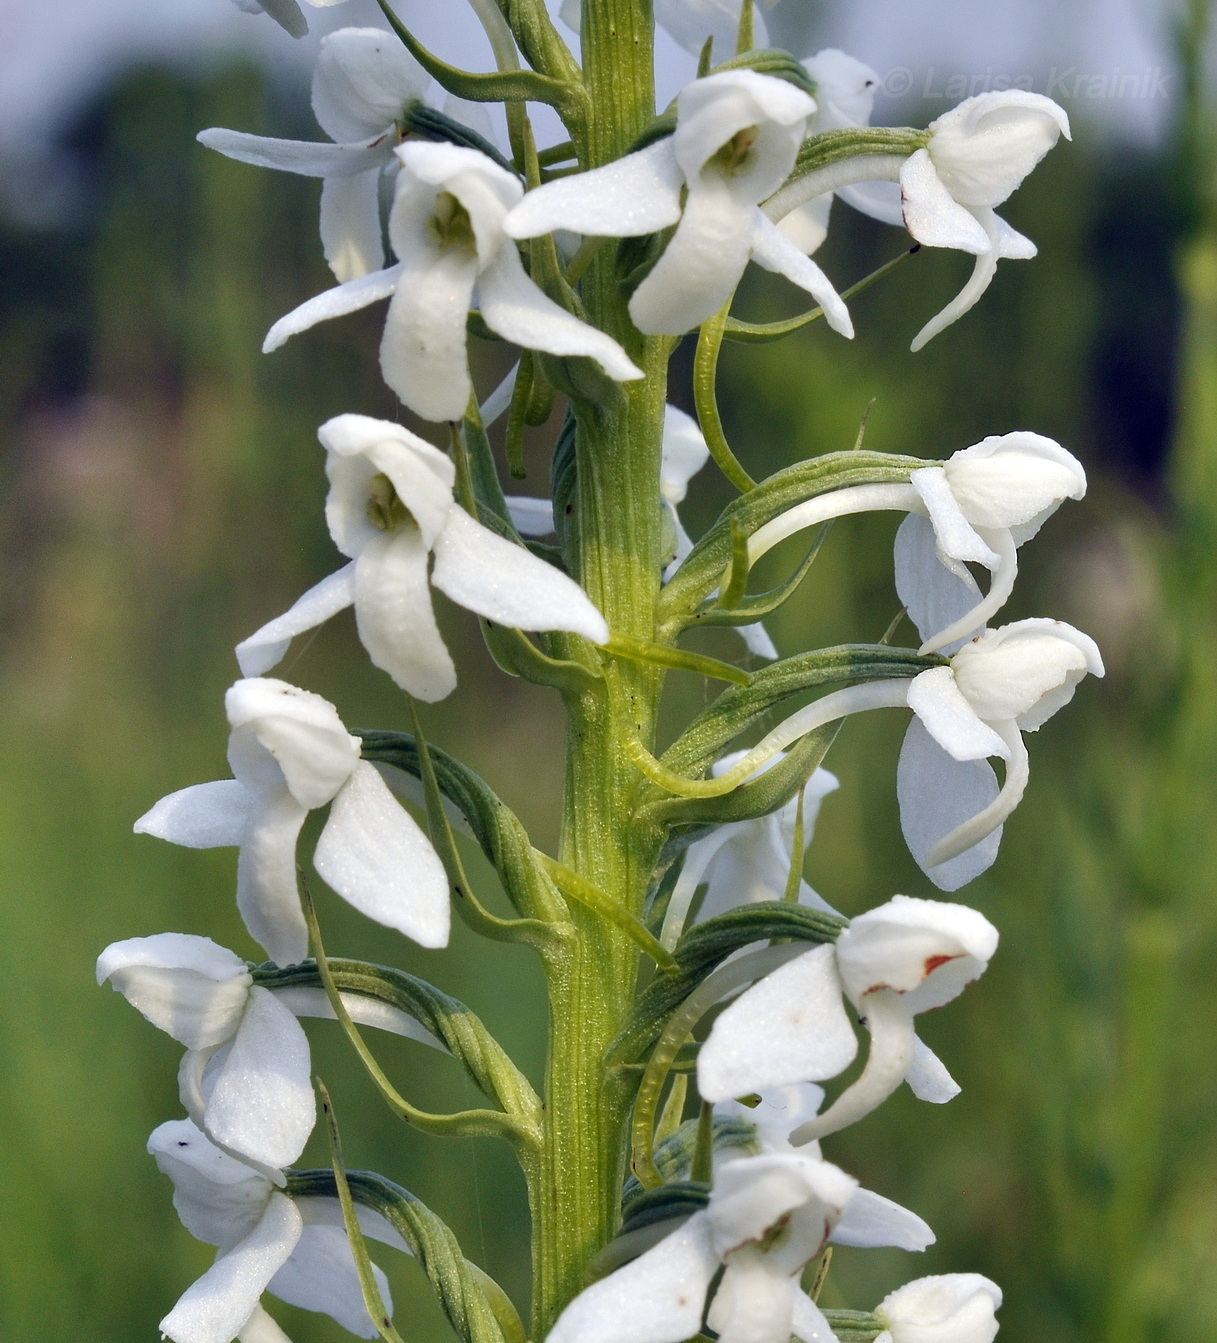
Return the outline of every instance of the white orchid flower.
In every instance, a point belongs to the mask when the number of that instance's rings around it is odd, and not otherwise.
[[[874,1343],[992,1343],[999,1328],[994,1312],[1002,1305],[1002,1290],[990,1280],[978,1274],[962,1273],[927,1277],[913,1281],[891,1293],[876,1307],[874,1313],[886,1327]]]
[[[348,413],[322,425],[318,436],[327,452],[326,470],[330,485],[325,514],[333,541],[352,561],[305,593],[290,609],[237,646],[237,657],[245,674],[259,674],[280,662],[292,639],[353,604],[360,638],[373,661],[411,695],[427,701],[441,700],[456,687],[455,668],[434,619],[429,582],[461,606],[499,624],[523,630],[566,630],[603,645],[610,635],[603,618],[580,587],[566,575],[475,521],[453,498],[454,466],[444,454],[400,425]]]
[[[891,1200],[869,1190],[858,1187],[828,1239],[831,1244],[862,1248],[893,1247],[915,1252],[922,1252],[937,1240],[931,1228],[921,1217]],[[794,1153],[789,1134],[816,1118],[824,1099],[824,1090],[812,1082],[760,1091],[758,1104],[730,1100],[716,1103],[713,1114],[753,1126],[755,1147],[761,1154]],[[743,1148],[727,1146],[715,1151],[716,1167],[741,1158]],[[820,1156],[819,1144],[813,1141],[798,1149],[801,1155]]]
[[[725,824],[688,846],[680,875],[672,891],[663,924],[660,942],[671,951],[685,928],[690,908],[698,889],[704,884],[706,891],[695,921],[700,922],[742,905],[764,901],[783,900],[790,874],[799,806],[797,795],[777,810],[756,819]],[[822,799],[839,787],[838,778],[826,770],[816,769],[802,789],[804,850],[811,844]],[[836,914],[804,879],[800,881],[798,903]],[[713,773],[721,774],[736,764],[744,755],[743,751],[728,755],[714,765]],[[778,754],[758,774],[772,767],[783,757]]]
[[[731,791],[773,756],[809,732],[859,711],[907,706],[916,714],[905,736],[898,770],[897,789],[904,835],[917,864],[942,890],[953,891],[986,870],[996,859],[1003,824],[1021,800],[1028,778],[1028,757],[1021,733],[1036,730],[1069,701],[1084,675],[1104,676],[1103,660],[1093,640],[1065,622],[1031,618],[989,631],[965,644],[944,667],[931,668],[913,678],[868,682],[824,695],[777,726],[717,781],[721,792]],[[1000,789],[986,758],[996,756],[1006,760],[1006,774]]]
[[[834,330],[853,336],[848,310],[819,267],[795,247],[758,208],[758,203],[773,193],[790,173],[815,101],[784,80],[736,69],[692,81],[678,95],[676,132],[603,168],[557,180],[530,191],[506,219],[506,231],[515,238],[535,237],[562,227],[589,236],[629,237],[647,235],[675,225],[675,232],[656,264],[631,297],[628,311],[640,332],[679,335],[708,319],[731,297],[750,258],[812,293]]]
[[[910,347],[916,352],[975,305],[990,285],[1000,258],[1027,259],[1036,256],[1037,247],[994,213],[1063,135],[1071,139],[1067,113],[1047,96],[1018,90],[986,92],[966,100],[927,127],[928,143],[910,155],[858,155],[828,165],[778,189],[764,204],[768,217],[779,221],[804,203],[863,183],[898,181],[901,189],[902,219],[910,234],[923,245],[963,250],[977,256],[973,274],[959,295],[920,331]],[[868,187],[855,199],[872,204],[859,206],[883,220],[883,201]]]
[[[708,1206],[647,1252],[578,1295],[562,1313],[549,1336],[549,1343],[678,1343],[699,1333],[707,1294],[721,1267],[725,1270],[709,1308],[708,1323],[725,1343],[787,1343],[792,1334],[807,1343],[835,1343],[824,1315],[798,1287],[798,1271],[821,1251],[857,1191],[857,1182],[835,1166],[816,1158],[792,1152],[734,1160],[717,1168]]]
[[[174,1185],[174,1205],[184,1226],[196,1239],[219,1248],[213,1266],[184,1293],[159,1327],[173,1343],[280,1343],[286,1337],[259,1303],[266,1290],[290,1304],[327,1314],[359,1338],[376,1338],[377,1330],[366,1310],[338,1199],[311,1196],[293,1200],[280,1191],[273,1179],[220,1150],[188,1119],[161,1124],[148,1139],[148,1150]],[[357,1214],[364,1235],[409,1253],[408,1246],[386,1219],[369,1209],[359,1208]],[[392,1310],[388,1284],[379,1268],[373,1268],[386,1309]]]
[[[471,392],[466,346],[466,321],[476,290],[482,318],[495,333],[519,345],[557,355],[590,357],[618,382],[644,376],[613,338],[581,321],[550,300],[526,274],[513,241],[504,231],[504,221],[524,193],[518,179],[478,150],[444,143],[412,142],[395,148],[401,165],[389,221],[389,238],[398,263],[342,284],[311,299],[273,325],[262,347],[267,353],[317,322],[349,313],[391,296],[380,352],[383,377],[409,408],[429,420],[458,420],[465,414]]]
[[[308,34],[308,26],[297,0],[232,0],[237,8],[247,13],[254,14],[265,13],[293,37],[300,38]],[[317,0],[307,0],[316,7]]]
[[[255,985],[248,965],[234,953],[206,938],[173,932],[112,943],[97,959],[97,983],[110,982],[143,1016],[188,1049],[178,1073],[182,1102],[191,1118],[215,1144],[271,1173],[297,1160],[314,1125],[315,1113],[308,1042],[296,1017],[333,1017],[333,1010],[322,988],[298,986],[274,991]],[[443,1049],[442,1043],[415,1020],[392,1005],[349,992],[340,996],[354,1020]]]
[[[385,169],[396,166],[394,151],[400,139],[399,125],[406,105],[422,97],[431,80],[399,41],[381,28],[345,28],[323,37],[312,83],[312,105],[317,121],[336,144],[305,142],[268,138],[221,128],[204,129],[197,138],[202,144],[238,161],[323,179],[319,228],[326,259],[339,282],[351,281],[385,267],[379,185]]]
[[[914,1015],[949,1002],[983,972],[997,947],[998,933],[984,916],[964,906],[899,896],[853,920],[833,945],[818,946],[760,980],[721,1013],[698,1055],[698,1089],[705,1100],[717,1102],[765,1088],[833,1078],[850,1065],[858,1049],[842,997],[860,1013],[872,1038],[864,1073],[821,1115],[796,1127],[789,1141],[800,1144],[834,1133],[870,1113],[906,1079],[921,1098],[940,1102],[959,1092],[940,1063],[915,1037]]]
[[[310,809],[332,804],[314,854],[314,867],[335,892],[364,914],[428,947],[446,946],[449,927],[448,883],[441,862],[422,830],[394,798],[375,767],[360,758],[360,740],[347,732],[332,703],[276,679],[253,678],[238,681],[226,692],[225,705],[232,730],[227,754],[235,779],[192,786],[163,798],[135,823],[135,830],[193,848],[239,846],[237,904],[249,931],[280,966],[297,962],[308,954],[308,936],[297,889],[296,840]]]
[[[665,408],[660,471],[660,499],[673,531],[673,540],[664,574],[665,582],[670,579],[693,548],[693,543],[679,517],[677,507],[686,497],[689,481],[709,460],[709,450],[699,426],[693,417],[669,403]],[[552,501],[537,497],[508,495],[505,499],[512,522],[522,537],[539,538],[555,533],[555,524]],[[778,653],[762,622],[735,627],[751,655],[771,660],[777,659]],[[515,374],[513,370],[482,407],[482,419],[488,425],[507,408]]]
[[[886,484],[856,486],[824,494],[796,506],[762,526],[749,540],[749,560],[753,563],[784,538],[829,519],[864,512],[893,509],[929,518],[941,571],[927,570],[907,531],[908,553],[896,546],[896,586],[923,634],[922,653],[935,652],[978,631],[1008,600],[1017,575],[1017,548],[1032,537],[1066,499],[1082,499],[1088,485],[1082,464],[1059,444],[1038,434],[1020,431],[987,438],[954,454],[946,462],[913,471],[908,485]],[[963,567],[965,562],[977,562],[992,571],[989,592],[982,598]],[[933,623],[941,602],[952,606],[952,615],[945,625]],[[976,598],[958,611],[961,590],[956,579]]]
[[[826,131],[862,127],[870,124],[876,92],[880,83],[879,75],[870,67],[839,49],[828,48],[801,62],[816,85],[817,112],[808,120],[807,137]],[[836,192],[828,191],[797,207],[778,221],[778,228],[807,255],[815,254],[827,235],[833,198],[838,195],[854,208],[887,224],[901,225],[903,221],[900,189],[894,182],[877,181],[845,185]]]

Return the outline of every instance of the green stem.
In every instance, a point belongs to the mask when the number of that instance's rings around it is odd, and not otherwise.
[[[542,1339],[561,1308],[583,1287],[586,1263],[616,1230],[623,1177],[629,1086],[618,1076],[607,1079],[603,1056],[627,1016],[637,975],[638,949],[624,931],[573,901],[569,914],[577,932],[567,945],[545,958],[551,1014],[546,1086],[546,1133],[541,1174],[534,1195],[534,1304],[532,1337]],[[668,341],[644,339],[631,324],[613,269],[613,248],[598,250],[582,279],[581,296],[591,322],[620,341],[646,376],[597,403],[577,401],[577,551],[570,559],[579,579],[616,634],[653,643],[662,554],[658,485]],[[649,856],[634,849],[627,821],[640,777],[621,746],[627,734],[651,740],[663,670],[645,663],[620,663],[621,694],[611,698],[603,681],[568,699],[568,727],[561,863],[638,918],[649,875]],[[649,0],[595,0],[584,5],[582,36],[585,84],[595,113],[584,134],[574,136],[582,164],[593,168],[621,156],[653,118],[652,25]]]

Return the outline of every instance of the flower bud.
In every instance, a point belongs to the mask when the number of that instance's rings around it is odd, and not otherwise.
[[[1002,1292],[996,1284],[979,1274],[949,1274],[922,1278],[909,1283],[888,1295],[874,1311],[884,1325],[891,1343],[990,1343],[999,1330],[994,1311],[1002,1304]]]

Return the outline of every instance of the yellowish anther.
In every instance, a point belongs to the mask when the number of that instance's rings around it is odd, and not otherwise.
[[[368,489],[367,516],[372,525],[383,532],[392,532],[412,519],[409,511],[398,495],[392,482],[384,473],[378,473],[370,480]]]
[[[453,193],[444,191],[437,194],[432,225],[438,241],[443,247],[465,247],[471,249],[476,248],[476,240],[472,222],[467,210]]]
[[[716,152],[712,160],[727,176],[733,176],[740,172],[746,165],[749,154],[757,138],[759,131],[758,126],[749,126],[739,131]]]

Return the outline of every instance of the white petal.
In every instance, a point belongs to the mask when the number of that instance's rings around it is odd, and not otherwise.
[[[302,1218],[290,1199],[277,1192],[272,1194],[265,1211],[254,1230],[228,1253],[218,1257],[212,1267],[185,1292],[169,1315],[160,1322],[161,1331],[176,1343],[231,1343],[252,1315],[267,1284],[291,1254],[302,1232]]]
[[[964,287],[957,296],[918,333],[910,347],[913,352],[919,351],[935,336],[971,310],[987,290],[995,274],[998,261],[1002,255],[997,243],[1001,222],[991,211],[980,211],[981,220],[994,240],[994,245],[990,251],[978,256],[972,273]]]
[[[749,1246],[730,1256],[724,1276],[715,1294],[706,1323],[717,1332],[721,1343],[788,1343],[792,1332],[793,1296],[797,1289],[790,1277],[766,1262],[766,1257],[754,1247]]]
[[[345,1230],[345,1223],[340,1201],[334,1196],[303,1196],[296,1199],[305,1225],[330,1226]],[[406,1254],[412,1253],[408,1244],[392,1224],[381,1214],[363,1205],[356,1205],[357,1221],[364,1236],[390,1246]]]
[[[955,560],[979,562],[992,570],[999,564],[999,556],[985,543],[959,505],[949,483],[945,470],[939,466],[914,471],[910,477],[910,484],[917,493],[929,515],[939,547],[945,555]]]
[[[283,1168],[298,1160],[316,1121],[308,1039],[292,1011],[266,988],[250,988],[248,1006],[230,1050],[212,1085],[204,1114],[206,1130],[215,1141],[227,1149],[270,1168]]]
[[[308,31],[307,23],[296,0],[233,0],[239,8],[251,13],[264,12],[275,20],[292,36],[298,38],[305,36]]]
[[[199,143],[232,159],[256,166],[287,171],[302,175],[325,178],[347,178],[379,169],[392,159],[393,144],[387,133],[379,134],[371,144],[308,142],[269,138],[221,128],[213,128],[200,132],[196,137]]]
[[[199,848],[224,847],[239,844],[255,801],[246,788],[235,780],[222,780],[189,787],[167,795],[136,821],[133,827],[134,833],[146,833],[186,847]]]
[[[354,1022],[402,1036],[444,1052],[448,1052],[446,1045],[408,1014],[390,1004],[355,993],[345,993],[340,996]],[[295,1016],[335,1020],[335,1014],[324,989],[319,987],[294,986],[274,990],[275,995]]]
[[[823,309],[826,321],[834,330],[850,339],[854,332],[848,309],[820,267],[791,242],[761,211],[757,210],[754,217],[755,227],[752,240],[752,259],[766,269],[781,274],[812,295]]]
[[[292,1255],[271,1281],[268,1290],[284,1301],[306,1310],[328,1314],[347,1330],[361,1338],[376,1338],[378,1332],[366,1310],[352,1251],[344,1229],[328,1225],[306,1224]],[[373,1264],[373,1271],[387,1311],[392,1315],[392,1304],[387,1281],[382,1271]]]
[[[888,1199],[869,1190],[859,1189],[849,1203],[844,1214],[829,1237],[834,1244],[866,1248],[879,1247],[895,1247],[911,1251],[923,1251],[937,1239],[928,1224],[916,1214]]]
[[[763,623],[757,623],[736,627],[736,632],[743,642],[749,653],[754,656],[774,661],[780,656]]]
[[[455,668],[436,626],[427,576],[428,552],[416,526],[407,525],[370,543],[357,561],[356,614],[359,636],[373,663],[389,674],[398,685],[417,698],[430,702],[445,698],[456,686]]]
[[[380,351],[381,372],[389,386],[419,415],[432,421],[459,420],[465,414],[472,388],[467,367],[466,323],[478,270],[478,259],[472,247],[425,246],[420,242],[404,260],[401,276],[388,311]]]
[[[666,404],[664,414],[660,476],[660,489],[662,497],[673,506],[680,504],[686,496],[688,483],[693,476],[699,472],[709,459],[709,449],[696,419],[675,406]]]
[[[313,79],[311,100],[314,114],[325,132],[337,140],[357,139],[400,121],[405,103],[424,94],[431,79],[399,41],[381,28],[346,28],[322,37]]]
[[[996,1284],[978,1274],[948,1274],[918,1279],[892,1292],[877,1306],[875,1312],[891,1331],[885,1336],[906,1343],[991,1343],[999,1330],[993,1311],[1002,1304],[1002,1292]]]
[[[287,612],[269,622],[235,647],[237,658],[243,674],[248,677],[260,676],[275,666],[285,654],[293,637],[316,627],[354,602],[354,566],[353,562],[330,575],[304,593]]]
[[[704,1214],[695,1214],[678,1230],[631,1263],[580,1293],[563,1311],[548,1336],[547,1343],[680,1343],[696,1334],[701,1324],[706,1291],[718,1265],[718,1258],[711,1248],[708,1224]]]
[[[908,704],[936,741],[957,761],[978,760],[993,756],[1008,758],[1010,753],[1001,736],[979,716],[970,699],[961,692],[952,668],[940,667],[927,670],[914,678],[908,689]]]
[[[739,282],[751,252],[755,207],[739,200],[724,180],[709,175],[690,187],[681,221],[658,262],[638,287],[630,301],[629,313],[637,328],[647,334],[680,335],[714,315],[728,299]]]
[[[506,496],[505,500],[512,523],[521,536],[532,537],[541,537],[555,533],[552,501],[548,499],[522,496]]]
[[[830,1135],[865,1117],[898,1088],[912,1064],[915,1038],[912,1013],[900,994],[888,989],[881,989],[868,994],[864,999],[865,1023],[871,1035],[870,1049],[862,1074],[842,1092],[826,1111],[791,1134],[791,1143],[798,1145]]]
[[[172,933],[134,939],[110,944],[96,962],[98,984],[108,979],[146,1019],[190,1049],[203,1049],[220,1044],[234,1035],[243,1014],[252,980],[245,964],[235,954],[205,938]]]
[[[291,1341],[273,1318],[259,1305],[237,1336],[238,1343],[291,1343]]]
[[[974,214],[955,200],[944,185],[927,150],[921,148],[907,159],[900,173],[904,222],[911,235],[924,245],[957,249],[980,255],[991,253],[994,244]]]
[[[1023,90],[992,91],[966,99],[930,124],[929,154],[955,198],[977,207],[996,206],[1007,198],[1063,135],[1069,137],[1069,120],[1063,109],[1048,97]]]
[[[483,427],[488,428],[502,416],[509,409],[519,371],[518,361],[479,407],[479,414],[483,423]]]
[[[335,800],[314,854],[315,868],[332,889],[361,912],[381,924],[396,929],[422,945],[433,948],[447,945],[449,929],[449,894],[446,873],[428,838],[392,795],[374,766],[361,761]]]
[[[1029,778],[1029,759],[1021,734],[1016,724],[998,724],[1011,751],[1001,789],[993,802],[938,841],[925,856],[926,870],[943,865],[976,846],[1000,828],[1022,799]]]
[[[662,25],[677,42],[694,56],[698,56],[708,36],[714,38],[713,58],[716,62],[728,59],[735,51],[739,20],[740,0],[655,0],[654,10],[656,22]],[[758,49],[767,46],[768,40],[760,12],[754,15],[754,35]]]
[[[698,1090],[711,1103],[766,1088],[835,1077],[854,1059],[858,1045],[844,1007],[832,946],[823,946],[807,953],[763,979],[722,1012],[701,1049],[698,1062]]]
[[[604,644],[610,635],[604,619],[575,581],[526,550],[489,531],[456,507],[436,544],[432,583],[457,603],[499,624],[523,630],[565,630],[580,634],[597,644]]]
[[[559,355],[588,357],[594,359],[616,381],[633,380],[644,376],[618,343],[605,333],[573,316],[547,297],[525,273],[515,246],[509,243],[502,247],[495,259],[480,275],[478,284],[482,315],[487,325],[504,338],[524,347]]]
[[[288,965],[304,959],[308,953],[308,936],[297,889],[296,840],[308,812],[285,789],[263,801],[250,825],[239,853],[237,905],[248,930],[278,965]]]
[[[898,183],[890,181],[872,181],[844,186],[835,194],[854,209],[883,223],[894,226],[903,226],[903,207],[902,194]]]
[[[836,1337],[823,1313],[815,1303],[802,1291],[792,1292],[793,1302],[791,1327],[792,1333],[804,1343],[837,1343]]]
[[[939,840],[993,803],[999,792],[996,776],[986,760],[959,761],[952,758],[929,734],[919,718],[914,717],[906,733],[896,774],[902,833],[913,857],[941,890],[956,891],[991,866],[996,859],[1002,836],[1000,825],[971,850],[933,869],[927,868],[926,857]]]
[[[263,343],[263,353],[269,353],[283,345],[289,338],[323,321],[349,314],[390,296],[394,292],[403,268],[400,263],[384,270],[376,271],[326,291],[310,299],[276,322],[269,331]]]
[[[820,1251],[830,1231],[859,1187],[856,1180],[832,1164],[803,1152],[778,1152],[727,1163],[716,1174],[708,1211],[714,1234],[714,1245],[719,1254],[735,1262],[740,1250],[766,1240],[772,1230],[785,1226],[786,1235],[766,1243],[764,1254],[769,1267],[790,1275]]]
[[[895,582],[898,595],[923,640],[928,641],[972,612],[983,598],[980,589],[965,566],[960,561],[944,561],[939,553],[934,529],[928,519],[917,514],[909,514],[897,530],[894,547]],[[960,644],[981,631],[979,626],[941,650],[947,655],[956,651]]]
[[[343,179],[329,178],[323,183],[320,205],[320,231],[325,257],[338,281],[344,283],[383,268],[385,264],[379,201],[380,170],[376,170]]]
[[[914,1062],[906,1078],[908,1085],[918,1099],[931,1103],[940,1104],[947,1103],[962,1091],[939,1058],[918,1038],[915,1042]]]
[[[1077,686],[1087,673],[1103,675],[1102,659],[1092,639],[1063,622],[1037,619],[1012,622],[967,645],[952,660],[952,669],[960,689],[979,714],[992,722],[1015,719],[1024,730],[1035,730],[1070,700]]]
[[[560,228],[587,235],[616,237],[639,236],[656,232],[680,219],[680,191],[683,181],[668,137],[592,172],[561,178],[530,191],[508,215],[503,226],[509,237],[520,239],[539,236]]]
[[[661,944],[669,951],[673,949],[684,930],[687,917],[698,887],[702,883],[714,857],[734,833],[733,825],[723,825],[688,846],[680,873],[670,896],[661,931]]]
[[[813,255],[823,243],[827,235],[833,197],[831,193],[813,199],[796,208],[779,221],[777,226],[784,236],[807,257]]]

